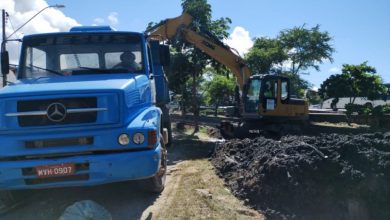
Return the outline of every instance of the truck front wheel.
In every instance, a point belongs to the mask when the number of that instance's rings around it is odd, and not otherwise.
[[[163,139],[160,139],[160,143],[162,147],[162,152],[160,168],[159,170],[153,177],[146,179],[141,183],[143,188],[147,191],[154,193],[159,193],[163,191],[165,186],[167,167],[167,152]]]

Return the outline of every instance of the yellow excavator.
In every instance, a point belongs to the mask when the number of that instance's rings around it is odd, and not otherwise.
[[[193,20],[192,16],[185,12],[181,16],[163,21],[146,31],[150,38],[162,41],[172,39],[180,34],[186,41],[210,56],[217,61],[229,68],[236,78],[237,84],[241,92],[240,100],[236,100],[239,104],[240,114],[242,121],[238,126],[234,126],[232,122],[228,121],[223,121],[220,126],[221,134],[228,138],[239,137],[243,137],[250,133],[257,133],[261,131],[282,132],[297,129],[296,125],[303,124],[308,118],[308,103],[302,99],[291,98],[290,89],[290,82],[289,78],[276,75],[253,75],[245,62],[234,49],[223,43],[218,38],[200,33],[189,28]]]

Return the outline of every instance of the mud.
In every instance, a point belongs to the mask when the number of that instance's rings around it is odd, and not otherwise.
[[[288,135],[278,140],[259,137],[253,139],[233,140],[218,145],[211,159],[219,174],[236,195],[244,199],[247,203],[266,215],[270,219],[390,219],[390,132],[380,133],[352,135],[340,134],[321,134],[317,136],[300,136]]]

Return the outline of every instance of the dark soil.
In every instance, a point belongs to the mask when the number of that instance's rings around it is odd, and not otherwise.
[[[285,136],[278,140],[259,137],[253,139],[233,140],[218,145],[212,157],[212,162],[217,169],[218,174],[223,178],[234,193],[265,214],[268,219],[390,219],[390,132],[380,133],[352,135],[340,134],[323,134],[316,136]]]

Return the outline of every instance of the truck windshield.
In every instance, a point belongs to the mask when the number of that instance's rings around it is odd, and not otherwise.
[[[30,78],[53,77],[90,74],[131,73],[143,73],[144,69],[141,36],[133,34],[114,34],[100,33],[84,34],[50,35],[42,35],[28,38],[24,40],[22,52],[22,57],[19,75],[19,78]]]

